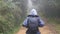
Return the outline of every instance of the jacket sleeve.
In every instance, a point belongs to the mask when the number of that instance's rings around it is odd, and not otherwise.
[[[25,27],[27,27],[27,24],[28,16],[23,22],[22,26]]]
[[[43,27],[45,23],[44,22],[43,20],[39,18],[39,27]]]

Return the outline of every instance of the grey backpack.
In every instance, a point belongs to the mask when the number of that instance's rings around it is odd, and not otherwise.
[[[28,19],[28,27],[31,31],[35,31],[39,28],[38,27],[39,22],[38,24],[39,20],[37,17],[31,17],[29,18]]]

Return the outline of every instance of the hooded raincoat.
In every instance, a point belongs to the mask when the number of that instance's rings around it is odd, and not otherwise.
[[[24,20],[23,25],[23,26],[28,28],[27,25],[28,21],[27,23],[29,17],[32,17],[30,16],[35,17],[39,18],[39,27],[43,27],[44,25],[44,21],[37,15],[37,11],[34,9],[32,9],[26,19]],[[30,34],[29,29],[26,31],[26,34]],[[36,34],[40,34],[39,29]]]

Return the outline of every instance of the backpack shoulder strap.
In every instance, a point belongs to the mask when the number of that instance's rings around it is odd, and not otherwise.
[[[38,25],[39,27],[41,22],[40,19],[38,19],[38,23],[39,23]]]
[[[27,20],[27,28],[29,24],[29,17]]]

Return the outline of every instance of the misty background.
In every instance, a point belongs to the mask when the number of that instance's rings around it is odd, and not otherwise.
[[[55,25],[51,27],[55,27],[54,28],[57,32],[59,34],[60,32],[60,0],[0,0],[0,34],[14,34],[17,30],[18,32],[18,30],[20,27],[23,21],[27,16],[27,12],[28,14],[32,8],[35,8],[37,11],[39,15],[40,16],[47,19],[48,20],[48,24],[53,25]]]

